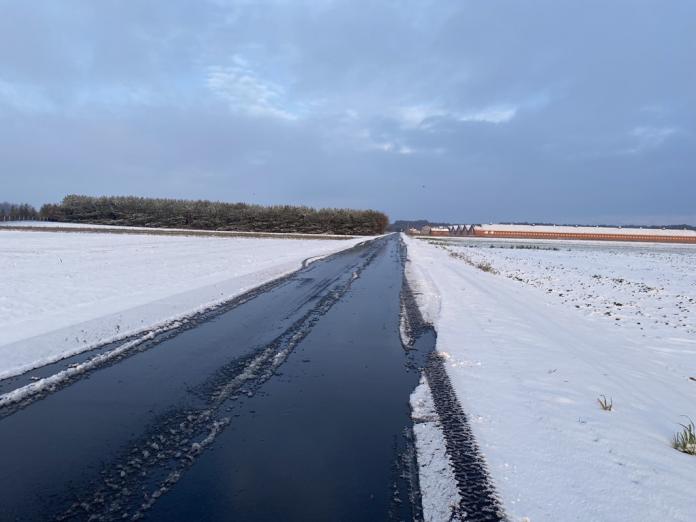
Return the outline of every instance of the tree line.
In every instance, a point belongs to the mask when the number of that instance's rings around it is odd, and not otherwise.
[[[438,222],[433,222],[426,220],[397,220],[393,223],[388,226],[387,230],[394,232],[405,232],[412,228],[421,229],[425,226],[435,227],[436,226],[450,226],[450,223]]]
[[[23,204],[15,204],[7,202],[0,202],[0,221],[31,220],[39,219],[39,214],[33,206],[25,203]]]
[[[50,221],[150,227],[290,233],[326,233],[346,235],[371,235],[383,233],[389,223],[387,215],[378,211],[328,208],[316,209],[310,207],[285,205],[269,206],[196,200],[162,199],[127,196],[121,197],[96,197],[77,195],[68,195],[58,204],[46,204],[41,208],[40,217]]]

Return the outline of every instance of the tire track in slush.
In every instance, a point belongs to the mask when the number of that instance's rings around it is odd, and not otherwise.
[[[172,411],[162,415],[148,432],[129,448],[116,464],[102,471],[102,484],[92,492],[84,493],[66,510],[57,516],[56,520],[87,519],[96,521],[141,520],[157,500],[177,483],[185,472],[231,421],[223,412],[233,400],[245,396],[252,397],[285,361],[296,346],[307,336],[314,326],[350,289],[353,283],[385,246],[379,242],[363,259],[346,281],[334,280],[332,288],[306,313],[270,344],[223,367],[193,392],[203,400],[204,408]]]
[[[255,521],[288,520],[422,520],[408,398],[417,384],[425,360],[414,350],[405,351],[399,337],[399,295],[402,284],[402,262],[397,237],[391,236],[383,252],[355,282],[350,292],[325,314],[274,377],[264,384],[259,393],[244,401],[244,410],[216,440],[213,450],[202,455],[171,492],[154,505],[147,517],[156,520],[178,521],[234,519]]]
[[[0,476],[0,520],[137,520],[162,496],[218,437],[234,414],[228,412],[240,409],[275,372],[321,317],[348,292],[363,270],[382,252],[389,240],[379,239],[365,242],[311,264],[296,272],[192,317],[187,322],[145,340],[106,360],[98,357],[133,340],[128,339],[32,372],[45,378],[88,361],[87,372],[67,372],[64,380],[48,381],[43,389],[31,388],[26,397],[0,408],[0,457],[6,474]],[[27,383],[26,378],[7,383],[5,390],[15,391]]]
[[[34,402],[71,384],[87,376],[94,371],[116,364],[131,356],[149,349],[203,323],[228,312],[263,294],[281,286],[296,276],[296,271],[267,282],[237,296],[220,303],[214,304],[198,312],[169,321],[157,327],[111,341],[84,352],[4,380],[0,382],[0,419],[28,406]],[[304,260],[301,265],[304,269],[317,260],[328,260],[342,253],[338,253],[325,256],[311,257]],[[354,248],[365,245],[359,242]]]

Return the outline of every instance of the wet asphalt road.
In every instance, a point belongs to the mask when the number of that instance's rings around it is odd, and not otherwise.
[[[392,236],[365,244],[313,264],[256,295],[202,317],[193,324],[150,340],[119,361],[99,368],[17,409],[0,412],[0,520],[296,520],[408,520],[420,517],[419,489],[410,435],[409,396],[418,381],[426,350],[405,350],[398,336],[403,255],[397,236]]]

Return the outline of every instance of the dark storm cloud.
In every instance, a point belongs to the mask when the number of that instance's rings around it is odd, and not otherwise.
[[[395,218],[418,217],[456,221],[530,220],[537,221],[696,221],[696,66],[695,3],[688,1],[411,1],[390,2],[318,1],[12,2],[0,0],[0,200],[56,201],[66,193],[129,194],[380,208]]]

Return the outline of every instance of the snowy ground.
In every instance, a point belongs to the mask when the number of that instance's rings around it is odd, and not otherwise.
[[[495,272],[524,284],[535,287],[556,297],[562,304],[583,310],[588,315],[603,315],[617,326],[637,327],[648,335],[652,334],[665,335],[662,325],[671,328],[674,333],[692,338],[696,335],[696,247],[655,244],[647,247],[643,244],[597,243],[587,246],[581,243],[555,242],[551,243],[489,242],[470,241],[446,241],[446,248],[467,257],[475,264],[488,263]]]
[[[38,221],[27,220],[23,221],[4,221],[0,222],[0,226],[9,227],[49,228],[55,227],[68,228],[88,228],[111,229],[109,228],[122,229],[149,230],[159,230],[145,227],[133,227],[110,225],[91,224],[83,223],[53,222],[55,221]],[[179,229],[171,229],[174,230],[181,230]]]
[[[12,229],[19,227],[29,229],[66,229],[70,231],[101,231],[106,232],[115,231],[143,232],[166,235],[198,235],[227,237],[231,236],[252,237],[326,239],[340,239],[355,238],[360,236],[327,234],[287,233],[257,232],[218,230],[140,227],[136,226],[105,225],[85,223],[76,223],[45,221],[0,221],[0,227]]]
[[[0,379],[87,349],[99,344],[161,325],[218,303],[299,268],[305,259],[337,252],[369,238],[356,238],[345,240],[317,240],[159,236],[98,233],[26,232],[0,229]]]
[[[535,249],[509,247],[531,244],[520,242],[447,241],[439,245],[407,238],[409,257],[408,276],[419,292],[419,305],[438,330],[437,349],[447,357],[447,368],[460,401],[469,418],[505,508],[512,520],[551,521],[591,521],[696,520],[693,492],[696,485],[696,458],[672,449],[671,439],[686,415],[696,417],[696,377],[696,247],[543,242]],[[603,411],[596,401],[601,394],[613,400],[613,411]],[[426,479],[422,488],[436,487]]]

